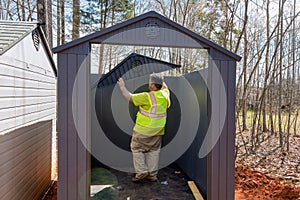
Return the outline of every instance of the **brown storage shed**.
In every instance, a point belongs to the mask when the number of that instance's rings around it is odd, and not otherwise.
[[[234,199],[234,167],[235,119],[235,78],[236,62],[242,58],[231,52],[157,13],[152,11],[116,25],[55,48],[53,52],[58,54],[58,162],[58,200],[70,200],[89,199],[90,176],[89,171],[90,167],[91,133],[91,102],[95,99],[91,99],[90,68],[90,62],[91,44],[102,44],[133,45],[163,47],[192,48],[202,48],[207,50],[209,55],[207,71],[205,74],[207,86],[206,90],[210,100],[205,102],[209,121],[207,132],[200,149],[195,147],[188,150],[195,158],[182,157],[178,162],[181,166],[191,177],[200,178],[194,170],[204,171],[193,164],[193,160],[205,156],[205,174],[207,179],[204,183],[207,199]],[[187,75],[190,82],[198,82],[196,77]],[[201,184],[200,180],[195,182]],[[195,153],[195,149],[200,152]],[[204,155],[206,151],[210,153]]]

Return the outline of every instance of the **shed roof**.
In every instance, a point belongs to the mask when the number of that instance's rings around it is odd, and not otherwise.
[[[0,19],[0,55],[2,55],[7,51],[10,49],[28,35],[32,33],[35,30],[37,30],[46,49],[46,51],[50,61],[55,74],[56,76],[57,74],[57,70],[53,59],[51,50],[48,44],[45,36],[39,24],[39,23],[34,22],[16,21],[1,21]]]
[[[188,36],[193,38],[198,41],[199,41],[204,44],[211,48],[215,49],[220,52],[232,58],[237,61],[241,60],[241,57],[230,51],[211,41],[190,30],[171,20],[154,11],[151,11],[133,18],[105,29],[96,32],[78,39],[72,41],[63,45],[54,48],[53,51],[55,53],[61,52],[67,49],[77,46],[95,39],[104,35],[111,32],[118,32],[118,30],[130,25],[135,24],[147,18],[157,18],[170,26],[175,28],[175,29],[179,30]]]
[[[170,63],[160,60],[149,57],[135,53],[132,53],[124,59],[116,66],[106,74],[104,74],[101,78],[98,83],[98,87],[104,87],[109,85],[116,84],[118,79],[122,76],[126,80],[147,75],[153,73],[153,72],[157,73],[169,70],[170,68],[174,69],[182,66],[176,64]]]

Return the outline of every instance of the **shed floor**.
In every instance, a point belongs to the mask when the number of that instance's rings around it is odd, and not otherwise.
[[[178,199],[183,200],[190,200],[194,199],[193,195],[187,183],[188,177],[180,171],[180,169],[176,165],[172,165],[159,170],[159,182],[154,182],[144,181],[140,183],[133,183],[131,180],[133,174],[119,171],[113,169],[107,168],[106,169],[99,167],[98,168],[94,166],[92,170],[91,184],[99,184],[96,179],[102,179],[101,184],[113,184],[113,187],[108,187],[95,194],[90,200],[104,199],[137,200],[174,200]],[[103,182],[103,179],[111,179],[109,180]],[[108,174],[112,174],[110,178]]]

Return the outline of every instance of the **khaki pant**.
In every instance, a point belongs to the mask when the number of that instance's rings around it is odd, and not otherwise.
[[[133,156],[133,162],[135,170],[137,174],[150,172],[149,173],[149,175],[153,177],[157,176],[158,170],[158,165],[160,149],[161,148],[162,136],[145,136],[134,132],[132,136],[131,143],[130,145]]]

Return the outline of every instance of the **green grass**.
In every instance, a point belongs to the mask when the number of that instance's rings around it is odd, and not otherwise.
[[[91,185],[106,185],[111,184],[109,185],[114,185],[118,184],[118,181],[116,177],[109,171],[103,168],[95,168],[91,170]]]
[[[118,185],[118,181],[116,176],[115,176],[109,171],[103,168],[95,168],[91,170],[91,185]],[[117,199],[118,195],[118,191],[115,189],[108,187],[110,188],[105,188],[105,189],[99,192],[89,199],[94,200],[112,200]]]
[[[91,196],[90,200],[113,200],[118,199],[118,194],[117,190],[113,190],[112,188],[105,188],[105,189],[96,194],[92,197]]]
[[[285,133],[287,131],[288,117],[288,113],[284,112],[282,112],[281,116],[282,128]],[[252,127],[254,116],[254,111],[250,110],[248,111],[247,112],[247,116],[246,121],[247,127]],[[279,131],[278,118],[277,112],[276,114],[273,114],[272,118],[274,126],[275,131]],[[293,133],[294,133],[295,124],[294,122],[296,115],[293,113],[292,112],[290,121],[291,125],[290,132]],[[298,116],[298,120],[296,126],[296,131],[298,135],[300,132],[300,116]],[[266,120],[267,126],[270,130],[270,117],[267,113]],[[237,123],[237,131],[238,129],[239,131],[238,126],[242,124],[242,116],[240,113],[239,120]],[[260,125],[262,126],[263,119],[261,114],[260,119]],[[257,121],[259,118],[259,116],[257,116]],[[256,124],[257,126],[257,123]]]

